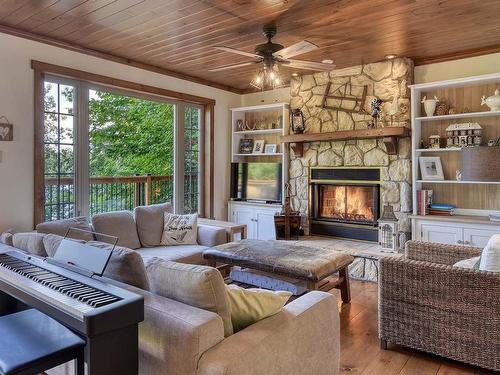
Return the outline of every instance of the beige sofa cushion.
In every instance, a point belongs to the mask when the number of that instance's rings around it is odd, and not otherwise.
[[[109,262],[107,265],[103,276],[137,287],[144,290],[149,290],[149,282],[144,263],[140,255],[135,251],[122,247],[116,246],[113,251]],[[56,235],[48,234],[43,240],[47,254],[52,258],[57,250],[63,237]],[[108,244],[96,241],[90,241],[86,244],[101,248],[112,249],[113,245]],[[75,240],[82,243],[86,241]]]
[[[43,242],[44,234],[33,232],[29,232],[27,233],[15,233],[12,239],[13,247],[29,252],[29,253],[44,257],[47,256]]]
[[[134,209],[135,220],[140,241],[143,247],[152,247],[159,246],[163,231],[164,217],[164,213],[168,213],[172,212],[172,205],[169,203],[164,203],[162,204],[158,204],[146,206],[139,206]]]
[[[195,245],[179,245],[177,246],[160,246],[148,248],[142,248],[136,250],[143,258],[147,263],[147,260],[156,257],[166,260],[182,263],[202,265],[208,264],[203,257],[203,251],[207,249],[207,246]]]
[[[226,337],[231,335],[233,331],[231,320],[230,306],[224,281],[219,271],[213,267],[177,263],[163,260],[158,258],[153,258],[147,264],[147,270],[150,281],[150,288],[153,293],[182,302],[186,304],[216,313],[221,317],[224,325],[224,333]]]
[[[38,233],[55,234],[61,236],[65,236],[69,228],[75,228],[87,231],[93,231],[86,217],[76,217],[72,218],[41,223],[36,226],[36,229]],[[90,241],[94,239],[92,233],[87,233],[73,230],[68,233],[68,237],[72,238],[86,241]]]
[[[103,276],[149,291],[150,290],[149,281],[144,263],[140,255],[135,251],[124,247],[116,246],[113,250],[110,260],[104,272]],[[111,245],[96,241],[90,241],[86,244],[105,249],[112,249],[114,245]]]
[[[136,224],[132,213],[128,211],[116,211],[105,213],[97,214],[92,217],[92,223],[96,232],[116,237],[118,238],[118,245],[132,249],[139,249],[141,246],[137,232]],[[97,240],[102,241],[100,242],[114,243],[113,239],[103,236],[96,235]]]

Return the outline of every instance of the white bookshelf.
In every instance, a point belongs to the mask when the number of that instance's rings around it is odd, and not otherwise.
[[[500,181],[456,181],[450,170],[459,169],[460,153],[462,149],[457,147],[434,149],[420,148],[421,138],[427,144],[427,137],[434,132],[446,140],[446,127],[453,123],[468,122],[486,123],[489,131],[494,136],[500,129],[500,111],[491,111],[485,106],[480,107],[481,95],[491,96],[496,88],[500,88],[500,73],[481,76],[411,85],[412,131],[412,180],[413,216],[411,214],[413,238],[417,240],[464,244],[479,247],[495,231],[500,232],[500,223],[490,223],[486,224],[474,219],[480,217],[486,221],[489,214],[500,212],[498,207],[489,207],[489,203],[475,206],[476,202],[495,202],[494,198],[488,201],[488,194],[496,194],[498,187]],[[417,191],[424,188],[434,190],[438,195],[439,203],[449,203],[447,199],[458,202],[455,216],[450,217],[432,216],[417,216]],[[439,116],[425,116],[421,102],[423,96],[432,97],[437,94],[439,100],[445,100],[452,105],[470,107],[471,112]],[[419,156],[441,156],[442,167],[448,172],[444,181],[435,181],[423,180],[420,175]],[[482,199],[475,199],[477,195],[482,194]],[[489,140],[483,137],[482,144]]]
[[[231,162],[235,163],[270,162],[277,162],[282,163],[282,177],[283,185],[288,180],[288,151],[284,144],[281,143],[280,136],[288,134],[290,113],[290,108],[288,103],[274,103],[272,104],[233,108],[231,110]],[[240,152],[240,141],[245,138],[256,140],[262,139],[267,144],[276,144],[277,149],[275,153],[250,153],[248,154]],[[264,128],[262,129],[239,130],[237,126],[237,120],[248,121],[250,126],[254,127],[257,118]],[[285,198],[284,185],[282,188],[282,197]],[[271,127],[273,121],[276,125],[276,129]],[[281,121],[277,121],[277,116],[281,116]]]

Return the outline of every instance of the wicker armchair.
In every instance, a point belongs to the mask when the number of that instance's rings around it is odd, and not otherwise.
[[[399,258],[385,257],[380,260],[379,291],[379,335],[381,347],[386,349],[388,342],[409,347],[485,368],[500,371],[500,273],[490,272],[452,267],[457,261],[480,255],[481,249],[469,247],[411,241],[407,243],[405,257]]]

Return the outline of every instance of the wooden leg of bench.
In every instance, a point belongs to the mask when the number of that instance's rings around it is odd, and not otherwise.
[[[339,287],[341,294],[342,301],[345,303],[350,303],[351,298],[350,293],[350,286],[349,279],[348,266],[345,267],[339,270],[339,277],[343,279],[339,286]]]

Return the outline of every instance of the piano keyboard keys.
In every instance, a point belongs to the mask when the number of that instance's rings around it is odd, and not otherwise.
[[[87,305],[93,308],[104,306],[120,300],[119,298],[79,282],[70,279],[58,274],[18,259],[6,254],[0,254],[0,266],[47,287]]]

